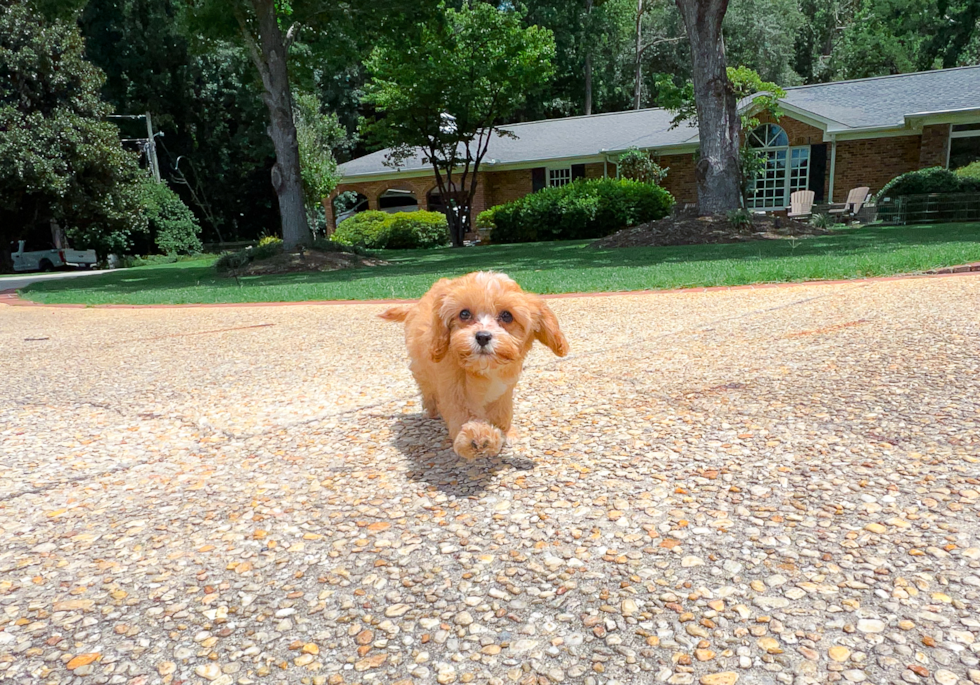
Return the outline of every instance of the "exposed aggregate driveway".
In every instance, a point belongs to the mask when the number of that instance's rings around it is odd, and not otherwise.
[[[517,391],[518,443],[490,462],[460,463],[452,453],[440,422],[423,419],[407,367],[400,327],[376,319],[383,305],[136,309],[0,308],[0,682],[16,684],[487,683],[685,684],[980,683],[980,275],[899,281],[551,300],[573,349],[565,360],[537,347]]]

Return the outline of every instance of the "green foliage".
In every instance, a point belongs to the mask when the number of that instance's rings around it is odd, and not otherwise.
[[[734,229],[743,232],[750,232],[753,226],[751,213],[744,209],[738,209],[727,212],[726,217]]]
[[[253,238],[278,221],[278,206],[268,173],[274,161],[272,143],[266,132],[267,111],[260,97],[260,87],[244,49],[224,40],[204,41],[198,28],[188,21],[189,4],[183,0],[88,0],[78,22],[86,42],[86,57],[107,74],[101,95],[121,114],[152,112],[154,128],[166,135],[156,140],[161,173],[197,216],[208,241],[219,242]],[[143,121],[121,121],[124,137],[142,137],[147,134]]]
[[[592,69],[592,112],[620,111],[629,108],[632,99],[633,59],[635,48],[635,30],[636,0],[593,0],[591,6],[582,0],[537,0],[523,3],[527,11],[525,25],[535,25],[548,29],[555,36],[554,80],[542,98],[530,98],[521,111],[521,121],[583,114],[585,97],[585,64],[588,56]]]
[[[148,220],[145,245],[146,249],[140,250],[137,244],[137,251],[143,254],[149,254],[151,245],[164,255],[193,254],[201,252],[200,227],[194,215],[175,192],[165,184],[148,181],[143,186],[143,195],[144,211]]]
[[[974,179],[980,182],[980,161],[975,161],[968,165],[957,169],[953,172],[962,179]]]
[[[390,223],[387,229],[386,249],[423,249],[443,246],[449,243],[448,223],[445,214],[439,212],[419,211],[392,214]]]
[[[339,182],[335,152],[348,149],[351,142],[336,114],[322,114],[322,104],[315,94],[296,94],[294,98],[293,116],[297,131],[301,176],[308,219],[315,233],[324,226],[322,199],[330,194]]]
[[[269,235],[261,237],[257,244],[257,247],[263,247],[267,245],[278,245],[281,247],[282,243],[282,239],[277,236]]]
[[[799,82],[799,78],[792,68],[797,34],[803,23],[803,17],[800,11],[798,0],[732,0],[724,20],[725,49],[729,63],[743,65],[758,73],[764,80],[789,85]]]
[[[475,188],[476,172],[492,135],[508,135],[497,127],[524,104],[529,95],[535,95],[551,77],[554,42],[551,32],[536,26],[522,27],[522,14],[514,8],[480,3],[463,5],[459,10],[449,8],[422,26],[416,40],[397,39],[380,43],[366,64],[372,76],[365,101],[376,106],[384,116],[368,128],[377,141],[392,148],[387,163],[396,166],[420,150],[444,182],[444,199],[451,208],[453,244],[461,245],[470,215],[471,196]]]
[[[283,239],[271,236],[265,236],[255,247],[248,247],[243,250],[223,255],[215,261],[214,265],[216,270],[221,273],[237,270],[243,268],[252,262],[270,258],[283,253]]]
[[[546,188],[507,204],[494,207],[492,217],[484,217],[484,222],[491,218],[493,225],[491,238],[494,243],[528,242],[548,240],[570,240],[603,237],[623,228],[662,218],[667,214],[673,202],[672,196],[660,186],[624,179],[581,179],[564,186]]]
[[[22,0],[9,0],[0,6],[0,193],[0,245],[37,230],[48,231],[52,218],[62,225],[73,247],[81,249],[94,248],[101,254],[126,252],[131,230],[142,230],[145,220],[140,210],[142,174],[133,155],[122,148],[117,128],[103,120],[111,109],[98,98],[103,77],[99,70],[83,59],[83,41],[74,27],[61,21],[45,21]]]
[[[938,68],[946,68],[975,63],[980,15],[980,4],[973,0],[859,0],[855,11],[834,45],[829,66],[830,75],[835,79],[860,78]]]
[[[355,214],[340,223],[332,236],[333,240],[341,244],[366,247],[374,247],[383,243],[383,236],[386,226],[390,221],[390,214],[377,210],[370,210]]]
[[[669,168],[661,167],[654,159],[651,153],[632,147],[618,158],[617,168],[620,178],[635,180],[641,182],[659,185],[666,176]]]
[[[832,227],[837,223],[837,218],[827,213],[819,213],[811,216],[809,220],[809,223],[817,228],[828,229]]]
[[[910,195],[942,193],[980,192],[980,178],[967,174],[961,175],[939,167],[935,167],[926,169],[905,173],[888,182],[878,193],[876,197],[876,202],[880,203],[886,198],[895,198]]]
[[[389,213],[374,210],[357,213],[340,224],[332,237],[337,243],[371,249],[420,249],[438,247],[449,243],[448,224],[445,215],[439,212],[424,211]]]
[[[785,91],[776,83],[764,81],[758,73],[745,66],[727,68],[728,80],[738,102],[743,105],[747,98],[751,98],[752,107],[746,108],[741,115],[741,125],[744,132],[758,126],[759,121],[756,115],[760,113],[767,113],[776,121],[783,115],[778,100],[786,96]],[[658,87],[658,104],[674,113],[673,127],[690,124],[697,126],[697,117],[693,84],[689,81],[680,86],[676,85],[669,74],[661,74],[657,81]]]

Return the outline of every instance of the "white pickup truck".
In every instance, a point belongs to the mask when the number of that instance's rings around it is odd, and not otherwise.
[[[35,244],[26,240],[19,240],[11,243],[11,255],[14,271],[18,272],[37,271],[50,271],[68,266],[91,268],[97,263],[97,256],[95,250],[88,250],[84,251],[68,249],[56,249],[50,246]]]

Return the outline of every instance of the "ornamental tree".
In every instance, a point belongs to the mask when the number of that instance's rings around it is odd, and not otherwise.
[[[523,26],[521,11],[477,2],[457,10],[449,8],[420,27],[416,40],[385,41],[374,50],[366,65],[371,75],[366,100],[375,105],[383,117],[369,128],[379,142],[392,149],[386,163],[397,167],[421,150],[424,163],[431,164],[447,214],[453,246],[462,246],[469,224],[480,165],[494,136],[514,136],[502,124],[525,104],[526,99],[550,80],[555,49],[551,31],[535,26]]]

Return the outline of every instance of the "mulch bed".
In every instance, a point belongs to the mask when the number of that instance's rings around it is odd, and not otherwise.
[[[766,215],[753,215],[751,228],[742,229],[733,225],[725,215],[700,217],[689,214],[676,214],[663,219],[623,230],[592,243],[593,248],[609,248],[732,243],[759,240],[796,238],[828,234],[827,230],[782,217],[773,217]]]
[[[280,274],[313,271],[321,272],[368,266],[375,266],[388,264],[383,260],[342,252],[325,252],[313,250],[302,252],[287,252],[262,260],[253,261],[234,275],[259,275]]]

